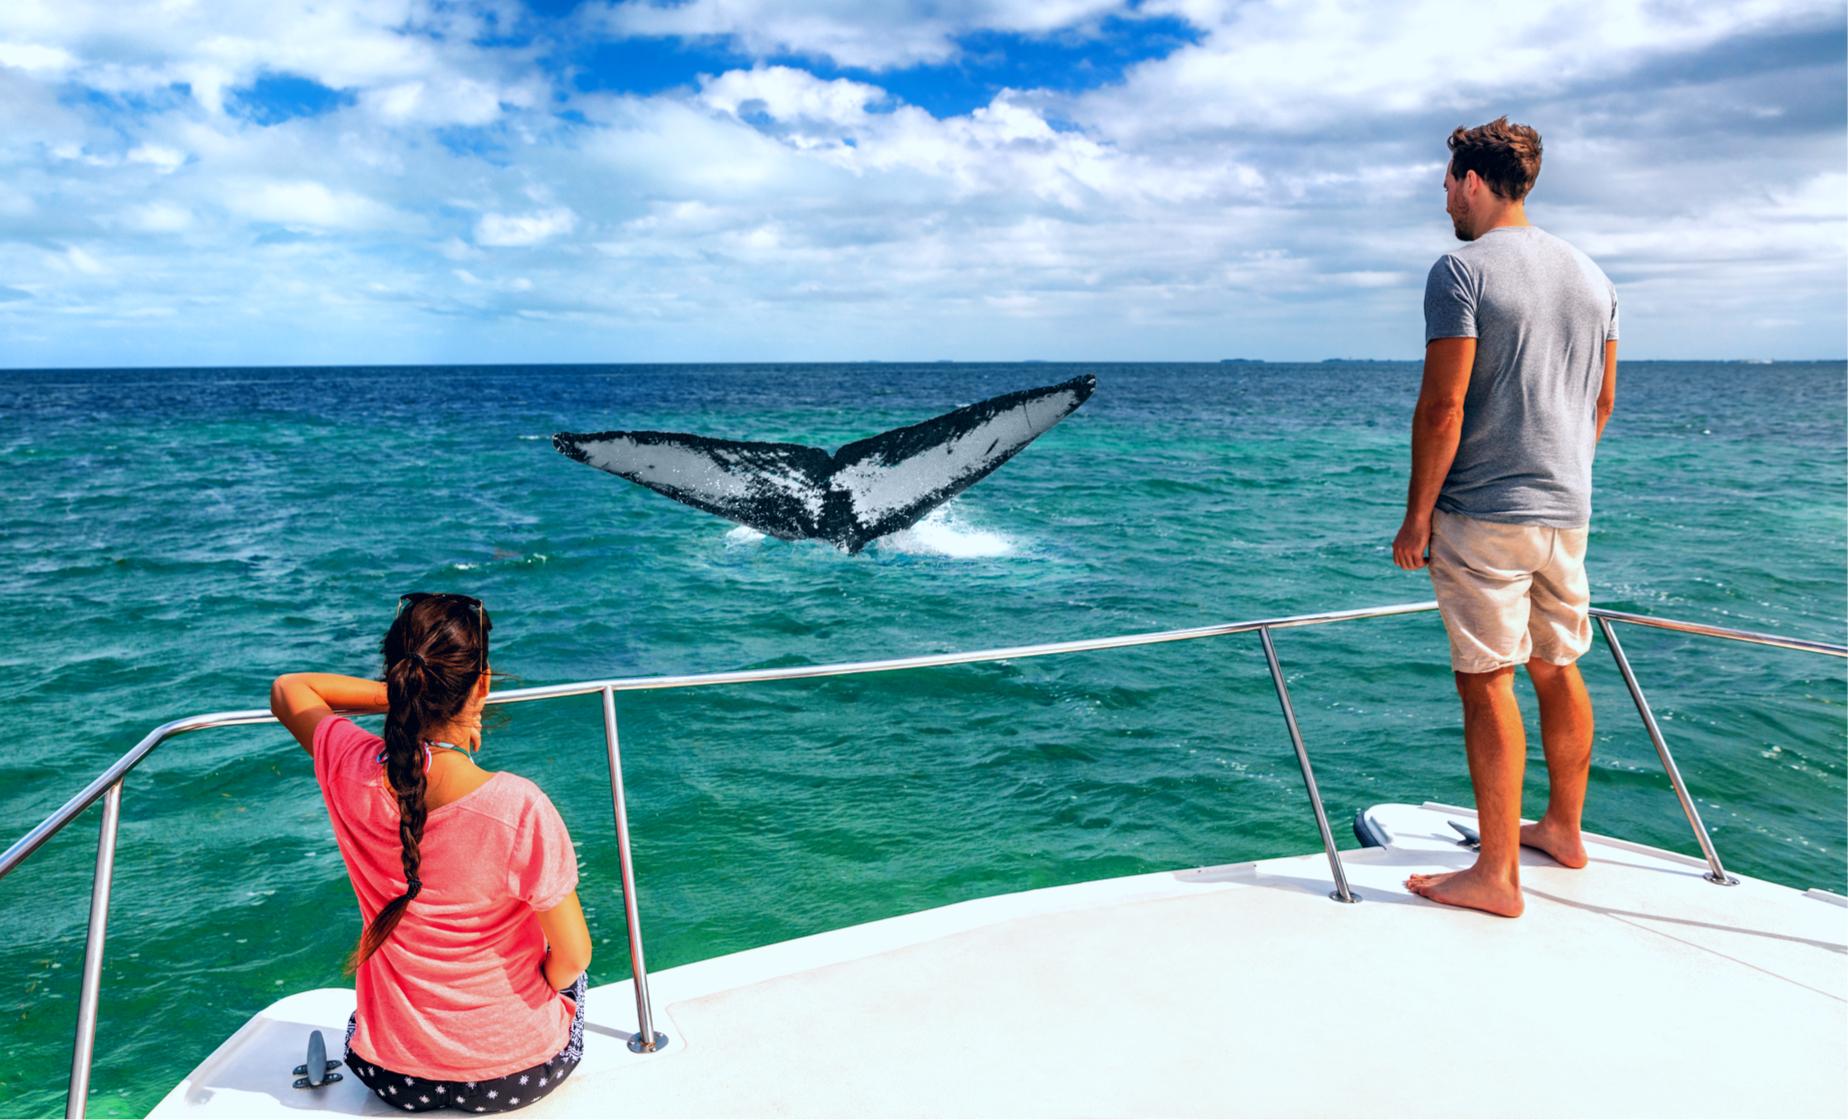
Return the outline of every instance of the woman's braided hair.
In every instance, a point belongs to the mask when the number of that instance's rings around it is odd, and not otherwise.
[[[427,818],[424,729],[443,725],[461,714],[488,663],[488,637],[492,625],[480,602],[457,594],[407,595],[381,644],[389,708],[383,733],[385,773],[398,801],[400,816],[399,834],[406,891],[381,909],[366,929],[349,965],[354,970],[386,942],[410,903],[422,891],[420,845]]]

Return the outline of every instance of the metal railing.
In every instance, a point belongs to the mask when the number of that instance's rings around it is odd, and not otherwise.
[[[596,680],[511,690],[489,695],[489,704],[507,704],[600,693],[638,1028],[628,1047],[639,1053],[654,1052],[668,1039],[653,1027],[620,756],[615,693],[807,679],[906,670],[1126,648],[1257,632],[1330,867],[1334,887],[1329,896],[1346,904],[1360,901],[1347,882],[1272,638],[1273,631],[1436,610],[1436,602],[1419,602],[1073,641],[883,660],[672,676]],[[65,1116],[84,1116],[91,1070],[111,885],[124,777],[158,747],[177,736],[202,729],[276,722],[268,710],[254,709],[189,716],[157,727],[79,792],[0,855],[0,879],[7,875],[98,799],[104,799]],[[1724,885],[1739,882],[1726,873],[1612,627],[1614,622],[1848,658],[1846,646],[1593,608],[1590,613],[1597,621],[1709,865],[1708,880]]]

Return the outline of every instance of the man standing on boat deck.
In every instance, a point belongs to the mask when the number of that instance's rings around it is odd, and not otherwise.
[[[1595,263],[1573,247],[1529,224],[1523,203],[1541,168],[1541,141],[1534,129],[1500,119],[1475,128],[1454,130],[1444,182],[1447,209],[1463,247],[1442,257],[1430,271],[1425,292],[1426,347],[1422,386],[1413,421],[1412,462],[1406,517],[1392,545],[1395,564],[1410,571],[1427,565],[1446,629],[1463,709],[1466,755],[1478,806],[1481,848],[1474,866],[1460,872],[1410,877],[1407,888],[1431,900],[1512,917],[1520,915],[1519,846],[1535,847],[1569,868],[1586,865],[1579,824],[1589,772],[1593,725],[1591,702],[1574,662],[1590,647],[1589,594],[1585,568],[1594,447],[1614,406],[1618,325],[1615,288]],[[1536,825],[1520,824],[1526,738],[1513,687],[1514,669],[1524,663],[1537,693],[1550,790],[1547,810]]]

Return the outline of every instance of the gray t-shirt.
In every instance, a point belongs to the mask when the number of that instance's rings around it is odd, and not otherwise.
[[[1584,253],[1536,227],[1498,227],[1439,259],[1429,273],[1425,295],[1426,340],[1463,337],[1478,338],[1456,456],[1435,505],[1438,510],[1490,521],[1569,528],[1589,525],[1592,465],[1596,437],[1595,408],[1603,377],[1605,341],[1619,337],[1616,292],[1610,280]]]

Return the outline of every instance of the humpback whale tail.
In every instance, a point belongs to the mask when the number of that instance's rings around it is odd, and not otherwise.
[[[554,447],[569,457],[650,488],[673,499],[783,539],[821,538],[852,554],[874,539],[908,527],[997,468],[1085,402],[1095,389],[1095,376],[1086,375],[1056,385],[1014,392],[969,405],[916,424],[850,443],[833,452],[798,444],[721,440],[693,434],[644,431],[554,434]]]

